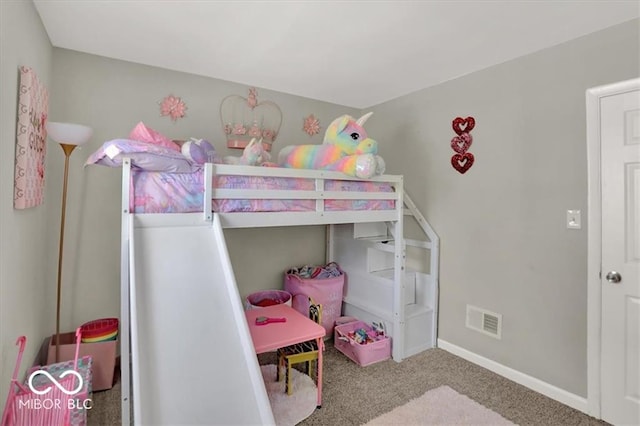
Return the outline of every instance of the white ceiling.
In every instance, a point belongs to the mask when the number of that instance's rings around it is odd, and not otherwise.
[[[34,0],[35,5],[54,46],[103,56],[221,79],[357,108],[364,108],[626,21],[640,17],[640,1],[590,0],[450,1],[274,1],[66,0]]]

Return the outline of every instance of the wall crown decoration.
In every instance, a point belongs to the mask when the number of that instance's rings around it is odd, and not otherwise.
[[[258,102],[256,88],[250,88],[248,98],[237,95],[230,95],[223,99],[220,106],[220,114],[221,122],[227,141],[227,148],[244,149],[252,138],[262,139],[262,143],[266,151],[270,151],[273,143],[278,135],[282,121],[282,113],[278,105],[271,101],[262,101]]]

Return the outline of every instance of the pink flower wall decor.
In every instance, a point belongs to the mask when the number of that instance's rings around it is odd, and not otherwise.
[[[187,110],[186,104],[182,101],[180,97],[169,95],[162,100],[160,104],[160,110],[161,116],[168,116],[174,121],[185,116],[186,108]]]
[[[319,120],[312,114],[309,115],[309,116],[304,119],[303,128],[304,131],[310,136],[312,136],[319,133],[320,129]]]

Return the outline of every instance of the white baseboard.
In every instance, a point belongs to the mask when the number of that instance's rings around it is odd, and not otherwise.
[[[508,367],[443,340],[438,338],[438,347],[444,350],[491,371],[548,397],[589,415],[588,402],[586,398],[576,395],[533,377]]]

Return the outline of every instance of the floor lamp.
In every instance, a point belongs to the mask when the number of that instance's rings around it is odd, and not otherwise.
[[[76,147],[85,143],[89,140],[93,132],[91,128],[82,125],[67,123],[51,122],[47,122],[46,129],[49,137],[54,141],[60,144],[65,155],[64,176],[62,195],[61,220],[60,230],[58,263],[57,276],[57,302],[56,309],[55,362],[59,362],[60,315],[62,266],[63,258],[64,237],[66,202],[69,161],[71,153]]]

